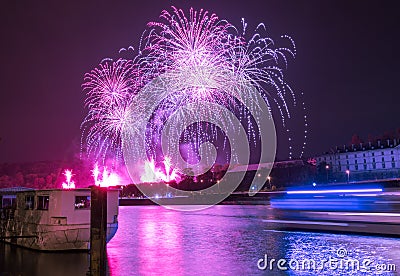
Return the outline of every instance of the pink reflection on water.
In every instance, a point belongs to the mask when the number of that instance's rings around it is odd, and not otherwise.
[[[107,245],[108,260],[110,275],[205,275],[223,274],[228,275],[251,275],[254,270],[254,260],[261,251],[259,239],[255,239],[256,234],[253,228],[248,226],[255,223],[264,225],[260,219],[253,218],[249,210],[240,206],[236,207],[228,206],[215,206],[205,210],[194,212],[180,212],[166,209],[160,206],[127,206],[120,207],[119,228],[115,236]],[[257,215],[265,210],[256,210]]]
[[[182,250],[181,246],[182,240],[181,229],[180,225],[181,221],[180,219],[181,213],[174,211],[157,212],[143,213],[145,212],[140,213],[139,219],[143,222],[139,227],[138,232],[140,237],[141,237],[138,243],[139,256],[140,260],[139,265],[140,265],[139,270],[140,274],[159,273],[166,275],[183,275]]]
[[[135,218],[122,218],[119,224],[119,228],[116,235],[107,247],[108,262],[110,275],[127,275],[126,272],[133,272],[128,275],[183,275],[183,262],[181,224],[181,213],[154,206],[150,207],[144,209],[140,207],[128,207],[136,211]],[[133,244],[136,246],[127,246],[127,244]],[[137,222],[133,226],[132,221]]]

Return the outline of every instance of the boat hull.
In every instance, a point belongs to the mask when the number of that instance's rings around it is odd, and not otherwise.
[[[19,192],[14,196],[16,204],[0,209],[0,240],[12,244],[31,249],[43,251],[59,251],[90,250],[90,220],[91,212],[89,203],[91,194],[90,189],[79,189],[75,190],[42,190]],[[107,193],[107,225],[106,242],[110,241],[115,234],[118,228],[118,190],[109,190]],[[31,199],[35,199],[33,208],[27,208],[26,202]],[[46,204],[44,205],[39,202],[42,198],[46,198]],[[10,202],[11,195],[2,196]],[[88,201],[84,204],[80,201],[83,199]]]

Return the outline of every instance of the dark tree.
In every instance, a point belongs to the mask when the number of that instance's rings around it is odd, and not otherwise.
[[[363,142],[359,136],[358,134],[353,134],[351,141],[351,144],[354,145],[358,145]]]
[[[324,161],[317,165],[316,181],[319,183],[326,183],[328,182],[327,179],[328,178],[327,175],[329,169],[326,168],[326,167],[328,164]]]

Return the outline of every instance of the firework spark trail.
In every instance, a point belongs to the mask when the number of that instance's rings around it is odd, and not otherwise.
[[[293,90],[284,80],[284,72],[288,63],[288,58],[297,55],[293,39],[287,36],[282,37],[289,41],[290,47],[275,47],[275,42],[265,35],[265,25],[260,23],[252,37],[246,40],[247,24],[243,21],[243,33],[239,32],[237,28],[225,20],[220,20],[217,15],[201,10],[190,9],[188,18],[182,10],[172,7],[172,12],[163,11],[160,16],[160,22],[150,22],[140,42],[138,53],[132,60],[105,61],[85,76],[83,87],[87,95],[85,105],[88,110],[88,114],[82,124],[83,133],[82,144],[86,144],[88,154],[103,160],[110,155],[118,158],[122,158],[123,138],[127,131],[130,137],[147,135],[143,141],[139,139],[130,145],[125,145],[133,154],[138,153],[144,148],[148,149],[147,160],[156,160],[159,154],[160,132],[166,131],[172,145],[179,143],[183,133],[179,127],[165,128],[166,121],[170,125],[179,124],[188,125],[203,118],[213,118],[218,121],[219,126],[211,124],[207,134],[217,139],[217,127],[239,131],[239,126],[232,126],[232,119],[228,116],[216,116],[209,104],[215,104],[224,106],[237,115],[238,119],[247,130],[247,137],[256,144],[260,141],[258,126],[263,115],[259,110],[263,103],[267,105],[267,116],[272,117],[271,109],[278,109],[283,125],[290,116],[289,103],[296,103]],[[192,137],[184,130],[184,141],[196,140],[191,150],[198,152],[200,140]],[[205,131],[199,123],[196,128],[189,128],[198,132]],[[149,109],[152,113],[150,117],[143,116]],[[139,93],[145,91],[149,93]]]
[[[88,155],[94,155],[95,159],[105,159],[110,150],[115,157],[121,157],[121,133],[126,123],[129,123],[129,107],[131,99],[137,89],[135,88],[136,84],[134,80],[137,79],[138,72],[132,61],[126,60],[119,60],[115,62],[106,61],[100,64],[98,68],[93,69],[90,73],[85,74],[83,89],[86,93],[86,97],[85,106],[89,111],[82,124],[83,133]]]

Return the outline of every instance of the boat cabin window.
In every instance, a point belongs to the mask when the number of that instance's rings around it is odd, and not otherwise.
[[[4,209],[16,209],[16,195],[3,195],[2,198],[2,203],[1,207]]]
[[[89,209],[90,207],[90,196],[76,196],[75,199],[75,209]]]
[[[34,208],[34,196],[32,195],[28,195],[26,196],[25,197],[25,210],[33,210]]]
[[[38,196],[38,200],[37,209],[40,210],[48,210],[49,208],[49,196]]]

